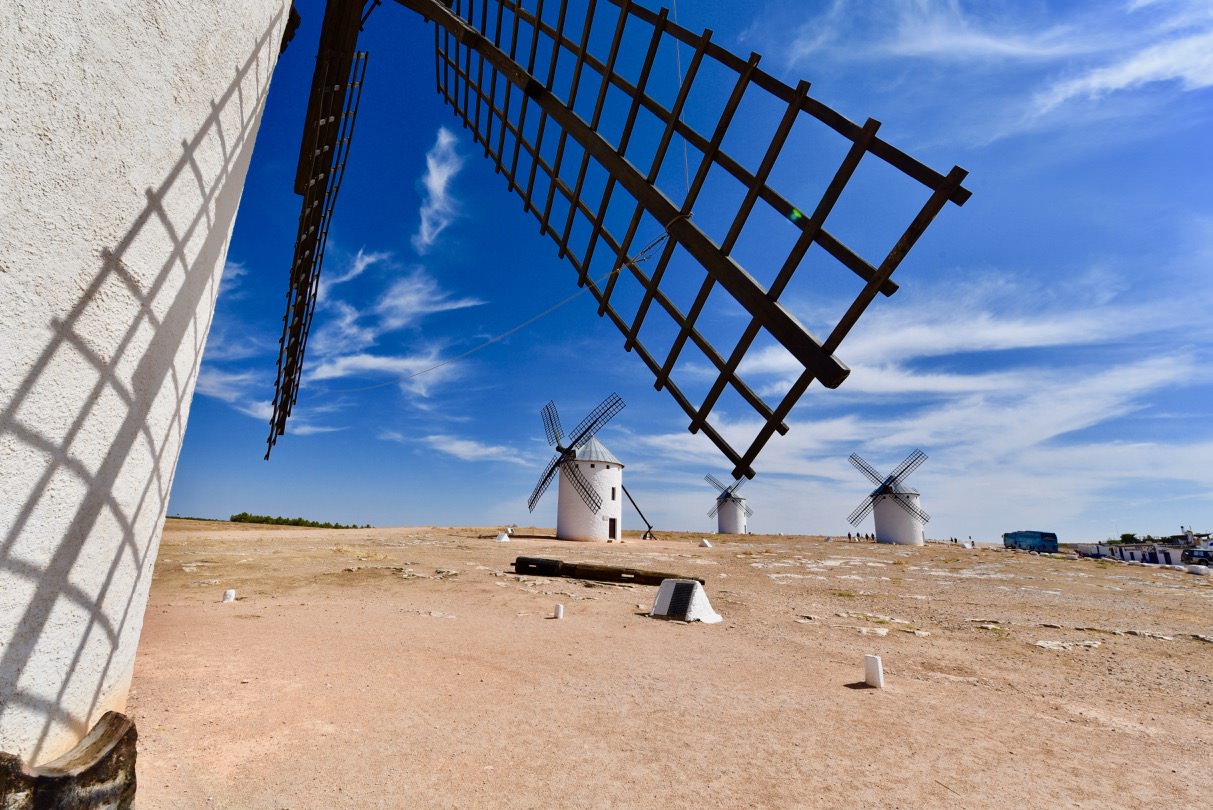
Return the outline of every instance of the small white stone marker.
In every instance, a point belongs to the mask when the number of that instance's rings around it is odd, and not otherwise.
[[[553,618],[560,620],[564,618],[564,604],[556,604],[554,610]]]
[[[500,543],[506,543],[510,542],[510,538],[508,534],[504,532],[499,533],[495,539],[495,542]]]
[[[222,599],[222,603],[228,603],[236,601],[236,589],[228,589],[224,591]]]
[[[712,548],[713,546],[711,542],[707,538],[702,538],[699,544],[699,547],[704,548]]]
[[[876,688],[884,688],[884,681],[882,661],[879,655],[865,655],[864,659],[865,677],[865,682],[868,686]]]

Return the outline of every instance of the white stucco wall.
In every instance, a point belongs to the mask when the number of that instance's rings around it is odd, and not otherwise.
[[[289,8],[289,0],[110,0],[5,0],[0,10],[0,374],[0,749],[36,764],[73,747],[105,710],[124,708],[153,565],[188,411],[249,158]]]
[[[718,511],[718,533],[725,534],[745,534],[747,530],[747,517],[745,513],[745,498],[733,498],[723,502]]]
[[[875,536],[878,543],[885,543],[909,545],[924,545],[924,535],[923,524],[905,508],[900,505],[890,496],[877,496],[874,507]],[[914,507],[919,507],[919,496],[914,494],[900,496],[907,499]]]
[[[596,515],[585,504],[577,491],[562,472],[560,476],[556,531],[558,539],[565,540],[605,542],[611,539],[608,535],[610,518],[616,518],[617,532],[616,540],[622,538],[622,465],[614,463],[576,460],[575,462],[593,489],[601,495],[603,504]]]

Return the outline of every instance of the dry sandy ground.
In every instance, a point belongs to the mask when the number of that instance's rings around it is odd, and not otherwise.
[[[494,530],[423,528],[327,531],[170,520],[162,544],[137,663],[130,709],[139,729],[139,810],[158,808],[637,807],[1213,807],[1213,642],[1213,589],[1210,578],[1147,567],[943,546],[909,548],[792,537],[713,538],[715,548],[697,548],[698,535],[665,535],[661,541],[603,545],[567,544],[544,538],[492,542]],[[521,553],[701,575],[723,623],[708,626],[647,618],[657,588],[517,577],[509,564]],[[865,652],[884,656],[886,689],[858,689]],[[1080,642],[1067,649],[1044,649],[1038,642]],[[565,620],[547,619],[558,602],[566,605]],[[236,603],[220,603],[225,588],[238,590]]]

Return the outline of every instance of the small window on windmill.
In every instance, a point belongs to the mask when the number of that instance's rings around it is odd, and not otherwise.
[[[611,491],[611,500],[614,501],[616,500],[616,488],[612,486]]]

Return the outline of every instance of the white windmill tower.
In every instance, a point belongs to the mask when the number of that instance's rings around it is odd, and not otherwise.
[[[745,498],[736,494],[747,479],[739,478],[727,487],[712,475],[708,474],[704,479],[719,491],[716,502],[706,515],[718,518],[718,534],[746,534],[748,529],[747,518],[753,515],[753,511],[746,503]]]
[[[549,401],[540,412],[548,442],[556,448],[556,454],[546,467],[528,501],[528,507],[532,511],[550,484],[556,472],[560,471],[556,534],[558,539],[565,540],[608,542],[620,540],[622,536],[622,463],[593,435],[625,406],[619,395],[613,394],[595,408],[574,430],[567,446],[563,444],[564,435],[554,401]]]
[[[924,545],[924,525],[931,517],[919,507],[919,492],[903,483],[904,479],[927,459],[927,455],[916,449],[889,476],[883,476],[855,453],[849,457],[850,462],[877,486],[851,514],[847,520],[857,527],[870,511],[874,511],[875,534],[877,542],[908,545]]]

